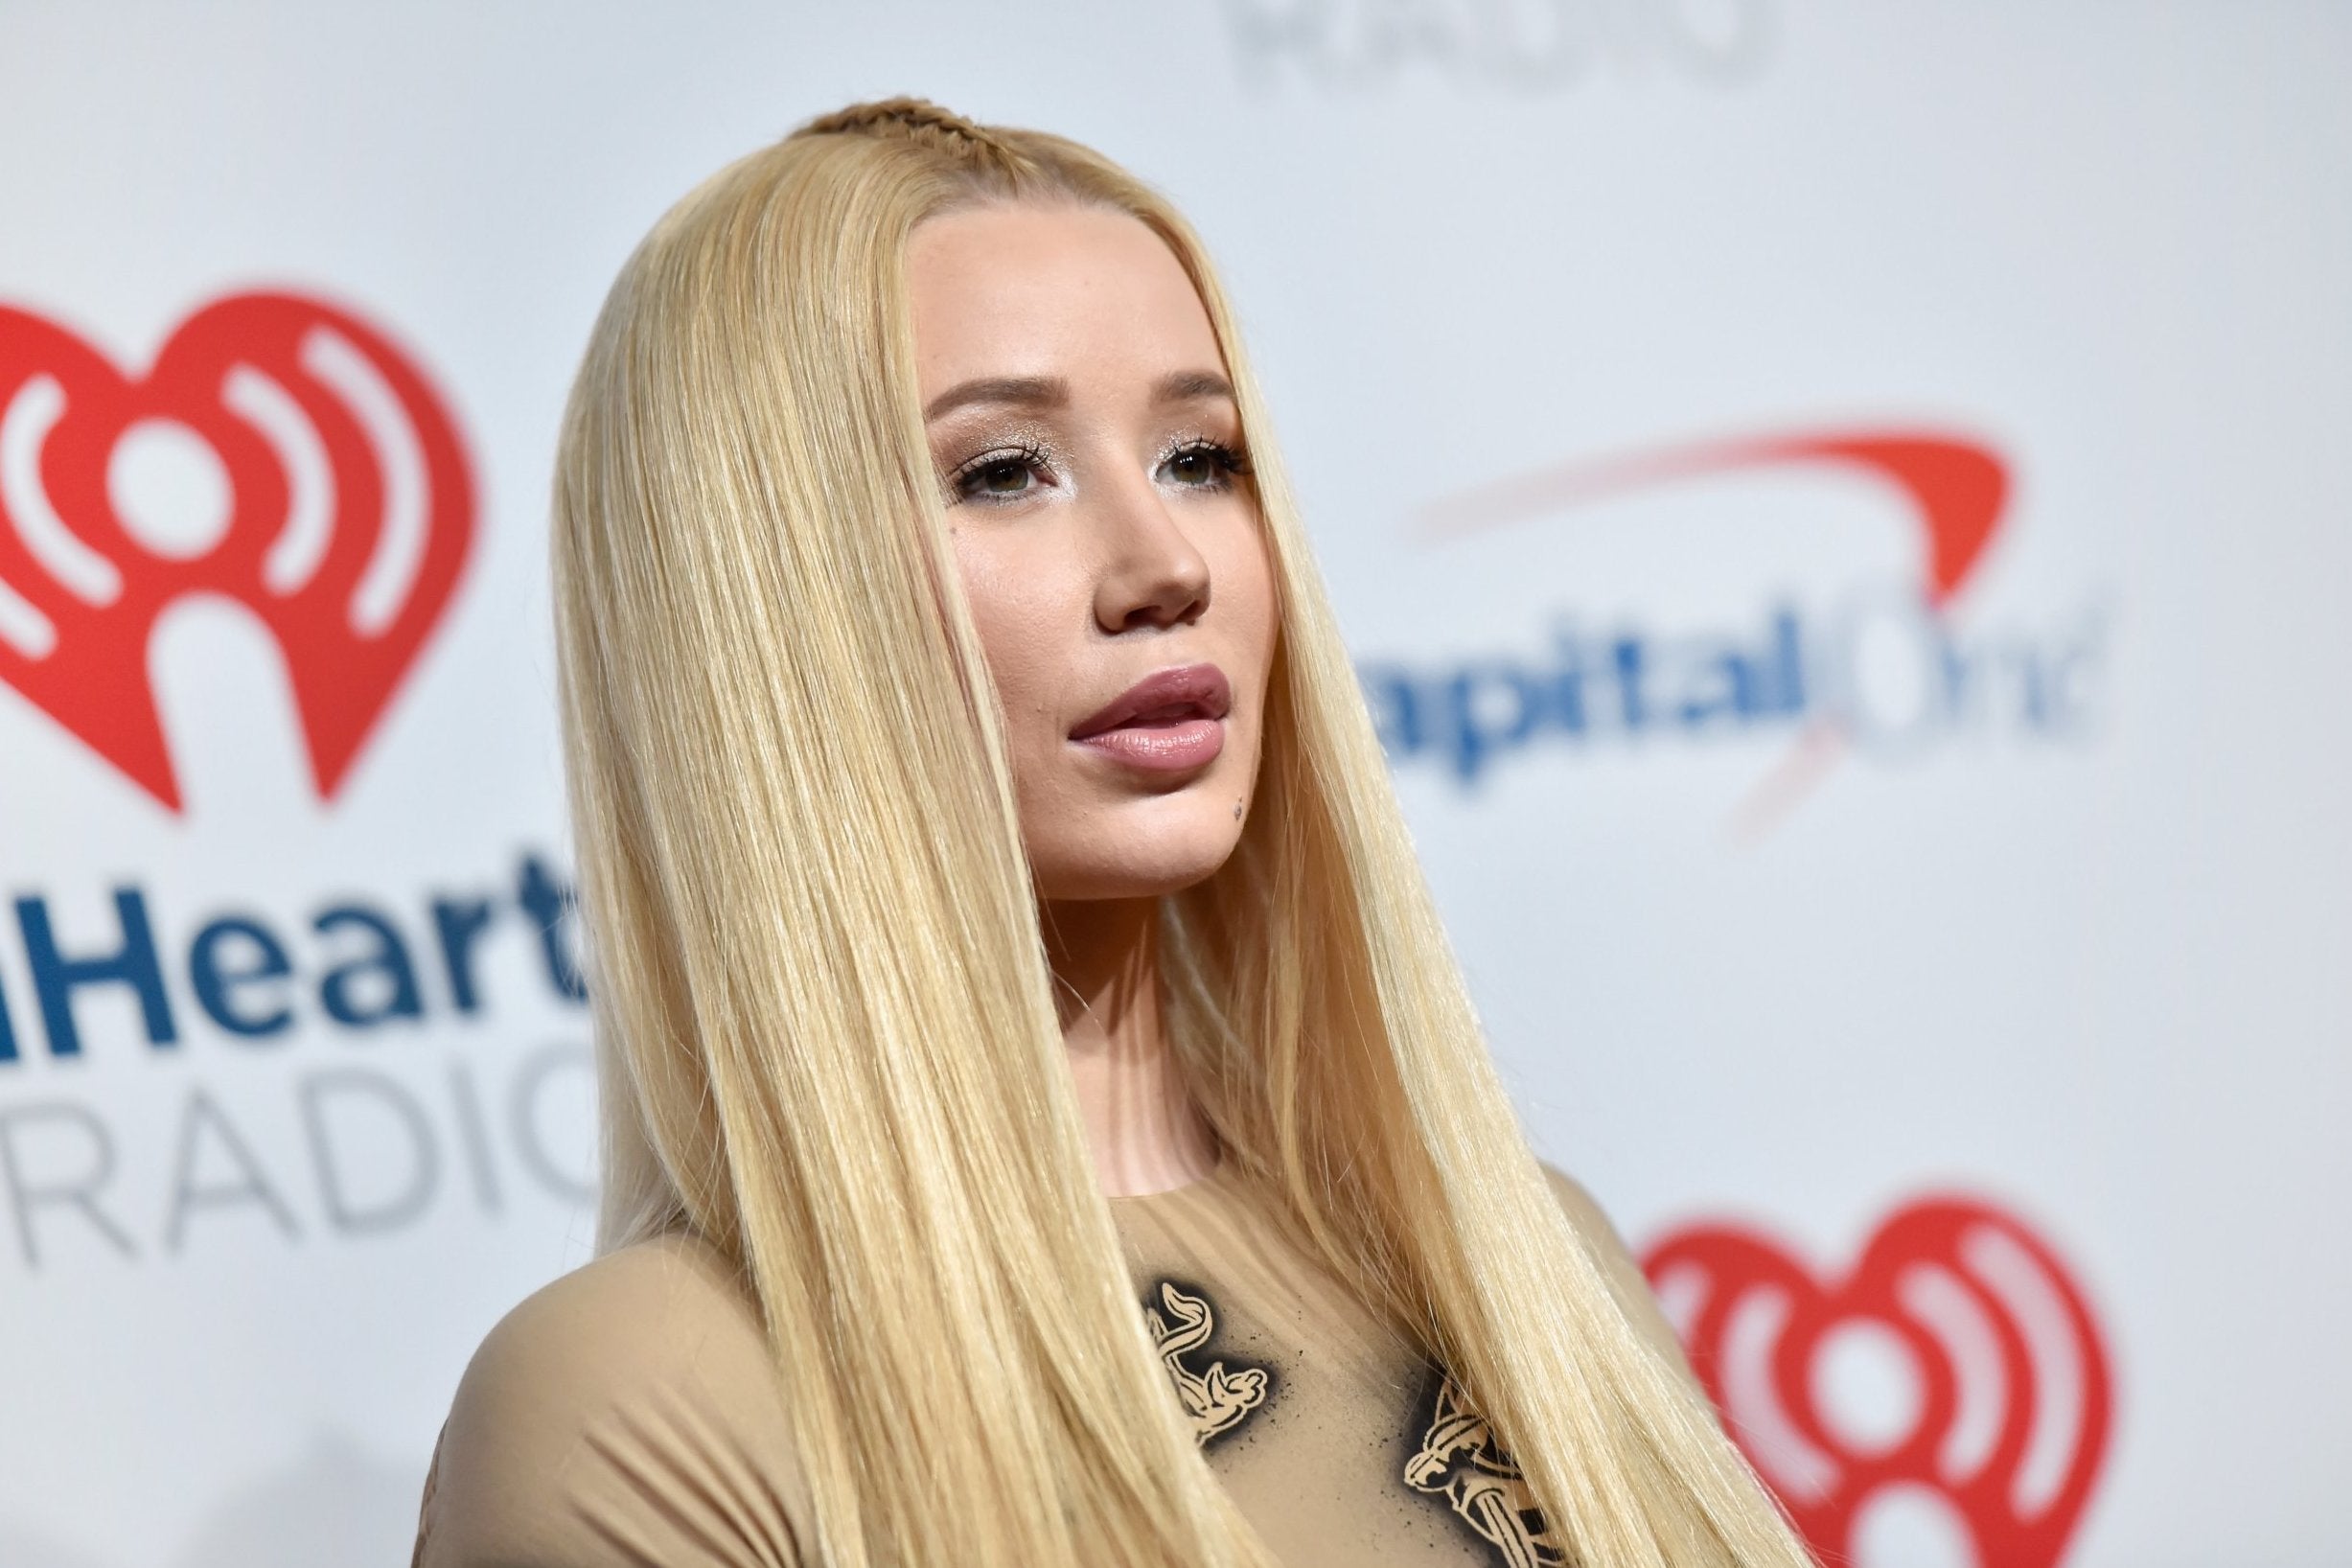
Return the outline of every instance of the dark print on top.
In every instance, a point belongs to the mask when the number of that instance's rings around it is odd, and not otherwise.
[[[1417,1492],[1448,1502],[1456,1517],[1487,1544],[1493,1561],[1508,1568],[1564,1568],[1574,1560],[1556,1538],[1526,1487],[1519,1465],[1498,1444],[1487,1420],[1467,1407],[1463,1392],[1453,1380],[1433,1369],[1412,1428],[1419,1434],[1402,1470],[1405,1483]]]
[[[1158,1305],[1145,1302],[1146,1325],[1200,1446],[1204,1447],[1237,1429],[1268,1397],[1272,1382],[1269,1369],[1237,1363],[1232,1372],[1223,1361],[1213,1361],[1196,1372],[1183,1358],[1208,1345],[1215,1334],[1214,1309],[1204,1290],[1186,1290],[1171,1280],[1157,1281]]]

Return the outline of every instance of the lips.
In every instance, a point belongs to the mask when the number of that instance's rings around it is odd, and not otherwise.
[[[1222,750],[1225,718],[1231,707],[1231,687],[1223,672],[1211,662],[1157,671],[1072,727],[1069,739],[1129,765],[1155,771],[1177,771],[1206,766]]]

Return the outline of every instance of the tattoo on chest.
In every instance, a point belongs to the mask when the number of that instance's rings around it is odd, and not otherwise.
[[[1408,1409],[1400,1479],[1413,1494],[1442,1505],[1484,1545],[1483,1556],[1499,1568],[1575,1568],[1577,1559],[1551,1528],[1526,1485],[1521,1469],[1454,1379],[1432,1366],[1418,1398]],[[1142,1304],[1147,1328],[1197,1443],[1206,1448],[1241,1429],[1275,1392],[1273,1368],[1211,1353],[1219,1329],[1215,1306],[1207,1288],[1164,1278],[1155,1280]]]
[[[1204,1447],[1237,1429],[1266,1400],[1271,1389],[1271,1373],[1268,1368],[1216,1360],[1197,1369],[1186,1359],[1209,1345],[1217,1330],[1212,1304],[1205,1291],[1185,1289],[1169,1279],[1157,1281],[1157,1305],[1147,1299],[1144,1309],[1147,1326],[1199,1445]]]
[[[1493,1561],[1507,1568],[1564,1568],[1574,1560],[1554,1534],[1526,1487],[1520,1467],[1498,1443],[1487,1420],[1468,1407],[1463,1391],[1451,1378],[1433,1371],[1414,1422],[1420,1435],[1405,1464],[1402,1478],[1414,1491],[1447,1501],[1456,1516],[1487,1544]]]

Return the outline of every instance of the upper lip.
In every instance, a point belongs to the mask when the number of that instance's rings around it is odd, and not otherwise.
[[[1145,717],[1168,723],[1188,717],[1223,719],[1231,707],[1231,687],[1223,671],[1213,663],[1203,662],[1159,671],[1133,685],[1102,708],[1078,723],[1069,733],[1072,740],[1085,740]]]

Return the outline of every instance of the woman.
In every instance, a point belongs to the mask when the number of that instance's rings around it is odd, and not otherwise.
[[[598,1259],[519,1305],[476,1352],[442,1433],[418,1535],[420,1564],[1789,1564],[1808,1559],[1714,1421],[1622,1246],[1581,1190],[1537,1166],[1498,1083],[1416,865],[1218,286],[1191,231],[1158,196],[1085,148],[896,100],[835,113],[719,173],[667,213],[624,267],[595,328],[562,435],[553,544],[566,764],[603,1076],[605,1188]]]

